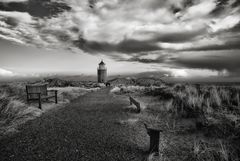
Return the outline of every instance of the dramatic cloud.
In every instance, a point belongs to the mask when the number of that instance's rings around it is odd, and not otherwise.
[[[162,49],[158,46],[151,43],[147,41],[142,41],[130,39],[122,40],[121,42],[114,44],[109,43],[105,42],[88,41],[81,38],[78,39],[80,40],[75,41],[74,44],[83,50],[89,52],[114,52],[114,51],[126,53],[133,53],[137,52],[152,51],[159,50]]]
[[[1,0],[1,2],[27,2],[29,0]]]
[[[67,10],[68,10],[72,9],[64,3],[56,2],[50,1],[52,0],[24,0],[19,0],[15,1],[13,0],[9,0],[11,1],[0,2],[0,10],[7,11],[13,11],[22,12],[26,12],[35,17],[48,17],[55,16],[58,14]]]
[[[178,66],[186,68],[195,69],[206,69],[218,71],[221,73],[222,72],[228,73],[234,75],[240,71],[240,65],[239,67],[240,59],[240,50],[233,50],[229,51],[227,50],[223,50],[221,51],[211,51],[207,52],[207,53],[203,51],[192,52],[187,52],[181,53],[181,54],[171,58],[170,63],[175,66]]]
[[[0,38],[27,45],[32,45],[47,48],[78,50],[82,51],[88,54],[102,54],[118,61],[135,62],[145,64],[160,64],[165,66],[179,68],[218,70],[220,72],[225,69],[232,73],[238,71],[240,64],[235,60],[239,58],[240,30],[240,5],[239,0],[132,0],[63,0],[59,1],[55,0],[5,0],[0,2]],[[231,61],[233,61],[232,65],[226,65]],[[221,55],[219,58],[219,51]]]

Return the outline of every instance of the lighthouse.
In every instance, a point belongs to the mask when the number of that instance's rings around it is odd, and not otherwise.
[[[98,77],[98,83],[106,83],[107,79],[107,70],[104,62],[102,60],[99,64],[97,71]]]

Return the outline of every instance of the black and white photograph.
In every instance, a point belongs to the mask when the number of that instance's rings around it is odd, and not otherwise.
[[[0,0],[0,161],[240,161],[240,0]]]

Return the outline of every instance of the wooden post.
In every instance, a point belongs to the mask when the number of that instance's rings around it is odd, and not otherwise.
[[[130,102],[130,105],[134,104],[137,108],[137,112],[140,113],[141,112],[140,103],[135,100],[135,99],[130,96],[129,98]]]
[[[138,102],[136,102],[137,112],[140,113],[141,112],[140,103]]]
[[[159,144],[160,136],[160,132],[161,132],[163,131],[159,129],[155,129],[147,127],[147,126],[148,125],[144,124],[148,134],[150,137],[150,144],[149,153],[151,154],[153,153],[155,155],[159,155]]]
[[[132,101],[130,96],[129,98],[130,102],[130,105],[132,105]]]
[[[38,93],[39,108],[41,109],[42,108],[41,105],[41,93]]]
[[[28,86],[26,86],[27,99],[28,104],[29,102],[29,95],[28,90]]]
[[[153,153],[157,155],[159,154],[159,145],[160,131],[155,130],[151,129],[149,129],[150,143],[149,153]]]
[[[57,96],[57,90],[55,90],[55,103],[57,104],[58,103]]]

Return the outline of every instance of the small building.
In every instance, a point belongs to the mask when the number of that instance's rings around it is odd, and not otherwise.
[[[97,71],[98,77],[98,83],[106,83],[107,81],[107,70],[104,62],[102,60],[99,64]]]

